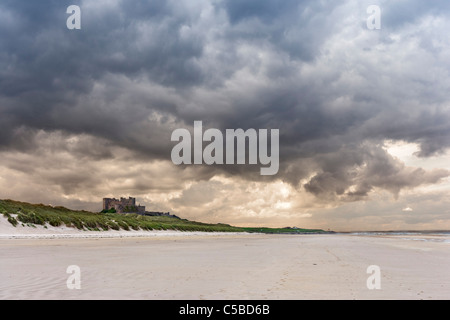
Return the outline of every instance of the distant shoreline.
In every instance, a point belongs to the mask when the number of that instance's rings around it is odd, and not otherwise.
[[[350,234],[358,234],[362,235],[367,234],[369,235],[374,234],[374,235],[379,234],[392,234],[392,235],[396,234],[400,235],[411,234],[450,234],[450,230],[390,230],[386,231],[338,231],[335,233]]]
[[[14,226],[0,215],[0,240],[25,239],[108,239],[131,238],[168,238],[172,237],[176,238],[187,237],[217,237],[240,236],[244,237],[262,235],[272,236],[273,235],[309,235],[332,234],[329,232],[281,233],[248,232],[242,231],[237,232],[215,231],[195,231],[167,230],[122,230],[100,230],[96,231],[90,230],[80,229],[64,226],[52,226],[48,224],[40,225],[20,225]]]

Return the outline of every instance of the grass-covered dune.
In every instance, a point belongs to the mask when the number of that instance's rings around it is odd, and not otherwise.
[[[59,206],[55,207],[41,204],[33,204],[11,200],[0,200],[0,211],[11,224],[15,226],[19,225],[30,226],[40,225],[45,226],[50,225],[55,227],[62,226],[72,227],[81,230],[101,231],[114,230],[168,230],[191,231],[214,232],[246,232],[269,233],[320,233],[324,231],[322,230],[280,228],[246,228],[236,227],[225,224],[210,224],[192,221],[165,216],[145,216],[134,214],[100,213],[90,212],[82,210],[73,210]]]
[[[329,232],[325,232],[324,230],[320,229],[313,229],[291,228],[271,228],[261,227],[263,228],[257,227],[241,227],[240,229],[243,231],[251,233],[257,233],[278,234],[295,234],[316,233],[331,233]]]

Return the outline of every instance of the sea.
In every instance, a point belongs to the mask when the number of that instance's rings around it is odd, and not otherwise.
[[[432,242],[439,242],[446,243],[450,244],[450,231],[447,230],[443,231],[425,231],[372,231],[354,232],[350,232],[346,234],[364,236],[390,237],[405,240],[417,241]]]

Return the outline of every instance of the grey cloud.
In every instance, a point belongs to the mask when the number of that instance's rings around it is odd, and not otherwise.
[[[160,148],[156,151],[144,133],[156,142],[160,140],[167,141],[167,135],[162,138],[158,138],[165,122],[149,124],[144,120],[156,110],[164,117],[174,112],[175,108],[172,102],[149,94],[134,98],[129,96],[127,101],[121,99],[126,93],[114,83],[107,80],[116,76],[139,82],[148,81],[171,87],[191,86],[201,82],[201,70],[195,65],[195,58],[202,54],[202,35],[181,37],[180,30],[184,25],[189,26],[195,18],[182,10],[169,5],[164,1],[154,1],[134,7],[120,0],[117,7],[100,6],[89,10],[83,10],[83,5],[89,7],[96,3],[88,1],[75,3],[82,6],[82,30],[69,32],[65,27],[66,7],[74,2],[43,1],[38,3],[19,3],[7,1],[0,6],[18,20],[10,21],[13,26],[7,34],[3,33],[1,43],[3,71],[0,71],[0,96],[2,115],[0,123],[4,129],[0,142],[6,148],[17,147],[22,139],[17,133],[17,128],[24,127],[35,130],[61,130],[76,133],[86,133],[105,137],[120,144],[137,149],[141,148],[157,157],[162,157]],[[100,83],[106,87],[101,96],[97,95],[95,86]],[[140,139],[148,141],[135,141]]]
[[[383,24],[387,26],[385,27],[398,29],[407,24],[411,24],[418,23],[419,20],[425,16],[429,15],[436,16],[447,16],[450,10],[450,5],[448,1],[442,0],[434,1],[431,3],[424,2],[419,0],[411,0],[409,1],[405,1],[387,2],[381,1],[380,6],[382,8],[383,16]]]
[[[442,1],[430,3],[383,3],[383,31],[375,45],[357,20],[354,28],[348,25],[349,7],[363,11],[355,16],[365,16],[365,7],[332,1],[227,1],[200,4],[164,1],[136,2],[120,1],[99,5],[92,1],[50,1],[30,2],[4,1],[0,6],[3,13],[16,19],[4,19],[0,31],[0,73],[1,147],[5,150],[13,149],[32,152],[41,131],[95,137],[82,139],[74,146],[50,144],[45,149],[65,150],[78,157],[96,161],[116,157],[108,150],[115,145],[130,150],[130,155],[143,161],[170,160],[170,133],[175,128],[192,126],[194,120],[203,120],[206,124],[223,130],[229,128],[280,128],[280,173],[276,177],[295,185],[307,178],[304,189],[329,201],[351,201],[365,198],[373,188],[381,188],[397,194],[403,189],[436,182],[449,174],[443,170],[426,172],[418,168],[405,168],[376,145],[388,139],[420,143],[419,157],[427,157],[445,151],[450,145],[449,95],[443,89],[449,78],[437,79],[435,75],[425,71],[449,68],[445,53],[439,53],[426,39],[429,35],[418,30],[413,36],[423,41],[422,51],[405,56],[417,63],[413,65],[405,60],[403,40],[390,39],[391,32],[400,33],[409,21],[419,21],[424,14],[448,15],[448,5]],[[271,179],[258,176],[259,167],[239,166],[216,166],[199,169],[196,175],[182,175],[184,179],[208,179],[216,173],[241,176],[250,180]],[[82,6],[82,30],[70,31],[65,28],[65,9],[70,3]],[[81,182],[68,174],[65,179],[49,178],[72,193]],[[144,179],[132,188],[153,189],[153,183]],[[186,173],[190,169],[179,167],[180,172]]]
[[[335,15],[335,11],[341,4],[334,1],[323,1],[297,0],[281,1],[271,0],[262,2],[253,0],[244,1],[226,0],[218,3],[218,8],[224,8],[229,18],[231,25],[228,35],[231,41],[247,41],[251,42],[258,41],[263,45],[266,40],[289,54],[291,58],[306,61],[312,61],[319,52],[322,43],[333,33],[333,29],[338,27],[341,22],[340,17]]]
[[[402,189],[411,189],[419,186],[437,183],[444,178],[450,176],[450,171],[442,169],[436,169],[428,172],[420,168],[406,167],[402,162],[388,154],[379,146],[375,146],[367,144],[360,148],[350,149],[343,148],[340,152],[324,155],[320,155],[315,158],[321,171],[311,178],[304,186],[306,190],[330,201],[334,201],[338,199],[344,201],[351,201],[363,199],[368,196],[368,192],[376,188],[387,190],[397,196]]]

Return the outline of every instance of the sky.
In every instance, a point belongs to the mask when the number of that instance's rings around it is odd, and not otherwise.
[[[325,0],[152,0],[148,1],[116,0],[52,0],[30,1],[2,0],[0,6],[0,198],[100,211],[103,197],[134,197],[150,211],[167,211],[190,220],[243,226],[300,227],[340,231],[363,230],[389,230],[450,229],[450,36],[450,2],[446,0],[427,1]],[[204,129],[279,129],[279,169],[276,175],[261,176],[260,165],[175,165],[170,156],[176,143],[170,140],[173,130],[184,128],[192,132],[195,121],[202,121]],[[71,4],[80,7],[80,29],[68,29],[68,20],[75,17],[66,11]],[[379,17],[367,10],[372,4],[380,9]]]

